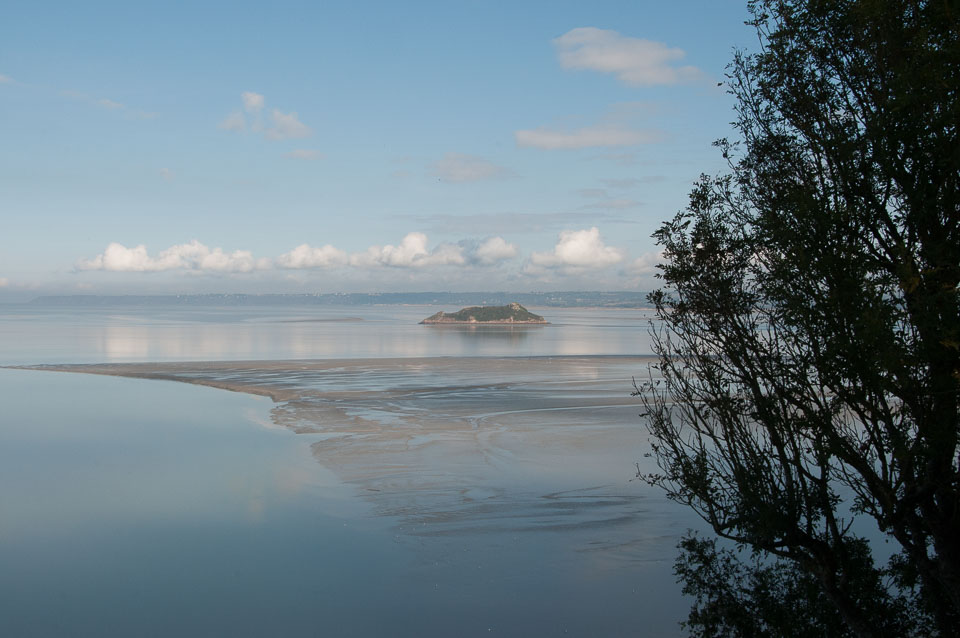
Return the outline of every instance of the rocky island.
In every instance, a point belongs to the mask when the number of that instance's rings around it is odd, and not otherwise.
[[[544,324],[548,323],[543,317],[530,312],[518,303],[511,303],[504,306],[480,306],[464,308],[454,313],[438,312],[420,322],[422,324],[476,324],[495,325]]]

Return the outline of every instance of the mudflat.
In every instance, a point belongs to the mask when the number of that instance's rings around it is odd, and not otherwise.
[[[655,358],[640,356],[553,356],[545,357],[456,357],[164,363],[86,364],[22,366],[29,369],[175,381],[270,397],[274,424],[311,437],[313,457],[368,499],[380,514],[397,517],[398,524],[413,534],[446,534],[461,531],[592,528],[630,522],[642,512],[646,492],[631,481],[644,451],[646,432],[638,416],[639,404],[631,395],[631,376],[644,377]],[[596,546],[630,544],[629,537],[606,533],[602,538],[581,539]]]

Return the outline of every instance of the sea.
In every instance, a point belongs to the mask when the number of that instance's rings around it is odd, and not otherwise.
[[[0,544],[0,636],[676,636],[689,607],[672,572],[677,543],[684,531],[703,527],[691,513],[635,477],[655,469],[632,383],[655,374],[651,365],[651,311],[642,309],[529,308],[550,320],[549,326],[423,326],[417,322],[443,308],[431,306],[58,306],[0,305]]]

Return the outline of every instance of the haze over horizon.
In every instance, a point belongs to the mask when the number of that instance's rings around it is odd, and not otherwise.
[[[724,161],[710,142],[729,134],[732,102],[720,84],[733,50],[754,44],[742,2],[471,3],[278,3],[268,9],[251,3],[11,5],[0,27],[0,188],[4,231],[0,237],[0,303],[53,294],[116,294],[277,293],[419,291],[643,290],[651,288],[658,256],[650,234],[685,204],[692,182],[702,173],[723,171]]]

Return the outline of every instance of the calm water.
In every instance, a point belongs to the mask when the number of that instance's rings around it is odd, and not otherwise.
[[[95,308],[49,308],[0,305],[0,365],[81,362],[236,360],[456,356],[617,355],[650,353],[647,335],[650,311],[532,308],[552,322],[550,326],[468,328],[418,325],[418,321],[443,308],[428,306],[285,308]]]
[[[172,382],[21,370],[0,371],[0,635],[231,635],[419,636],[428,635],[674,635],[686,608],[671,573],[676,538],[696,521],[660,494],[628,479],[645,443],[634,406],[623,404],[633,364],[615,358],[591,363],[561,356],[646,354],[646,316],[640,311],[540,310],[555,325],[508,330],[463,330],[415,325],[437,309],[425,307],[243,310],[225,309],[76,310],[0,307],[0,364],[156,361],[346,359],[356,363],[297,375],[282,365],[270,381],[300,388],[301,398],[277,405],[265,398]],[[495,357],[534,356],[536,365],[500,365]],[[405,362],[410,357],[445,357],[442,367]],[[351,400],[337,403],[335,416],[324,392],[335,390]],[[290,428],[313,420],[301,435]]]

